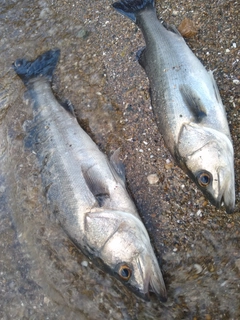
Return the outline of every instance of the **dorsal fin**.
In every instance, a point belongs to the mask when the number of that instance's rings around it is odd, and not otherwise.
[[[120,148],[118,148],[118,149],[114,151],[110,158],[110,163],[115,170],[118,175],[123,182],[125,183],[125,169],[124,165],[120,159],[119,154],[120,156]]]
[[[76,117],[75,110],[74,112],[74,107],[70,100],[66,99],[65,101],[59,101],[59,102],[67,112],[69,112],[72,116]]]
[[[182,38],[183,38],[183,37],[179,31],[176,27],[175,25],[166,23],[165,21],[162,21],[162,25],[168,30],[174,33]]]
[[[203,104],[200,97],[198,95],[191,87],[185,84],[183,84],[179,86],[179,89],[186,106],[194,118],[196,123],[197,123],[201,122],[203,118],[207,116],[207,113],[206,109]]]
[[[222,102],[219,91],[217,84],[213,76],[213,72],[216,70],[213,71],[209,70],[208,73],[211,79],[213,86],[213,87],[217,101],[218,101],[218,103],[222,104]]]

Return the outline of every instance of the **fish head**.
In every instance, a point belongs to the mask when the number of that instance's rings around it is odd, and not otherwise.
[[[199,188],[209,200],[214,205],[219,208],[223,202],[228,213],[232,213],[235,205],[235,190],[234,167],[234,155],[232,143],[228,137],[224,134],[211,128],[201,127],[195,124],[185,124],[182,128],[178,142],[178,158],[182,167],[195,182]]]
[[[149,292],[154,292],[162,303],[167,300],[167,295],[165,285],[159,265],[151,245],[149,237],[145,228],[141,221],[130,213],[122,212],[105,211],[97,213],[97,212],[87,214],[86,220],[88,243],[91,253],[92,260],[103,270],[116,278],[131,291],[141,298],[147,301],[150,299]]]

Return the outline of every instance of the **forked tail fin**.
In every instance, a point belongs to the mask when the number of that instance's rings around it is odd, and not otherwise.
[[[136,13],[150,7],[153,8],[154,6],[154,0],[124,0],[120,1],[113,3],[113,7],[120,13],[126,16],[132,20],[132,21],[136,22]]]
[[[13,67],[15,71],[22,80],[26,86],[27,86],[30,80],[39,77],[44,77],[51,81],[53,73],[59,59],[60,54],[60,50],[58,49],[54,49],[46,52],[36,58],[36,60],[32,61],[28,61],[25,59],[18,59],[14,62]]]

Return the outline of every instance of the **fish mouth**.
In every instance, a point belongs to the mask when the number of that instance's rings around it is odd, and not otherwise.
[[[161,302],[166,302],[167,300],[167,293],[164,281],[162,275],[161,271],[157,263],[153,265],[153,269],[149,269],[151,270],[151,272],[145,273],[145,278],[143,271],[140,259],[137,260],[137,261],[141,276],[142,276],[143,281],[143,285],[142,289],[137,292],[135,292],[139,297],[146,301],[150,301],[150,293],[154,293]]]
[[[202,188],[200,188],[205,196],[210,202],[213,205],[218,209],[220,209],[224,204],[225,208],[225,209],[228,214],[232,214],[234,212],[235,206],[235,198],[227,188],[222,191],[221,192],[217,197],[213,197],[215,196],[211,194],[206,192],[207,191]]]
[[[145,292],[146,299],[150,299],[150,293],[154,293],[158,299],[159,300],[162,302],[166,302],[167,300],[167,293],[165,285],[160,269],[158,273],[153,272],[149,278],[145,283]]]
[[[219,197],[220,198],[216,200],[214,205],[218,208],[220,208],[223,204],[225,207],[225,209],[228,214],[232,214],[234,212],[235,206],[235,201],[231,202],[233,201],[228,201],[228,199],[225,199],[224,193],[223,195]]]
[[[150,300],[150,296],[149,292],[143,293],[145,292],[141,292],[137,291],[139,292],[134,292],[137,296],[147,302],[151,301]]]
[[[219,170],[218,174],[219,188],[219,195],[216,201],[216,205],[218,208],[222,205],[223,205],[224,203],[226,212],[229,214],[233,213],[235,205],[235,189],[233,184],[233,186],[228,182],[229,183],[225,183],[224,187],[223,187],[221,182],[224,182],[224,171],[220,170]],[[220,189],[222,185],[222,192]]]
[[[231,201],[228,199],[226,199],[225,192],[222,192],[221,195],[218,196],[217,199],[213,196],[208,193],[205,192],[205,190],[202,190],[206,197],[211,203],[213,205],[218,209],[220,209],[224,204],[225,208],[225,209],[228,214],[232,214],[234,212],[235,206],[235,200]]]
[[[166,285],[162,286],[161,287],[160,293],[159,290],[156,290],[151,283],[150,281],[149,286],[149,290],[148,294],[150,297],[150,293],[154,293],[161,302],[166,302],[167,300],[167,294],[166,290],[165,286]]]
[[[235,204],[235,189],[234,185],[232,186],[230,182],[224,184],[225,178],[224,170],[219,170],[218,173],[218,177],[216,181],[218,182],[218,188],[216,187],[217,191],[215,195],[213,194],[207,193],[206,190],[205,190],[201,188],[201,189],[210,202],[217,208],[219,209],[220,207],[224,205],[227,213],[230,214],[234,212]]]
[[[228,214],[232,214],[234,212],[235,206],[236,205],[229,205],[229,206],[225,204],[226,211]]]
[[[151,295],[154,294],[157,296],[158,300],[160,300],[162,302],[166,302],[167,300],[167,295],[165,287],[165,284],[163,289],[162,287],[160,293],[158,289],[157,291],[156,289],[151,283],[151,281],[150,281],[147,286],[147,291],[142,292],[140,291],[135,292],[136,295],[142,299],[147,302],[151,301],[150,300]]]

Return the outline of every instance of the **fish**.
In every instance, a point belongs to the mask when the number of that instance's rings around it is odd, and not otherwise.
[[[35,153],[39,164],[43,188],[50,210],[54,213],[62,228],[76,247],[91,260],[98,267],[118,280],[137,296],[147,301],[150,299],[150,292],[155,293],[158,299],[163,302],[167,300],[167,293],[162,274],[147,231],[139,216],[135,205],[126,188],[124,167],[119,158],[119,151],[115,151],[109,160],[79,124],[75,115],[73,106],[69,103],[63,105],[55,98],[51,87],[52,77],[60,56],[60,50],[56,48],[43,53],[34,60],[18,59],[14,62],[13,67],[17,75],[21,78],[27,89],[27,97],[32,103],[33,119],[25,125],[27,132],[24,145]]]
[[[137,52],[137,58],[139,63],[144,69],[149,80],[151,101],[158,128],[170,153],[177,164],[192,180],[212,204],[218,208],[224,204],[227,213],[233,213],[235,204],[234,150],[224,106],[212,71],[207,71],[188,46],[175,26],[160,22],[157,17],[154,0],[124,0],[113,3],[113,7],[120,13],[131,19],[141,30],[146,44],[145,48],[141,49]]]

